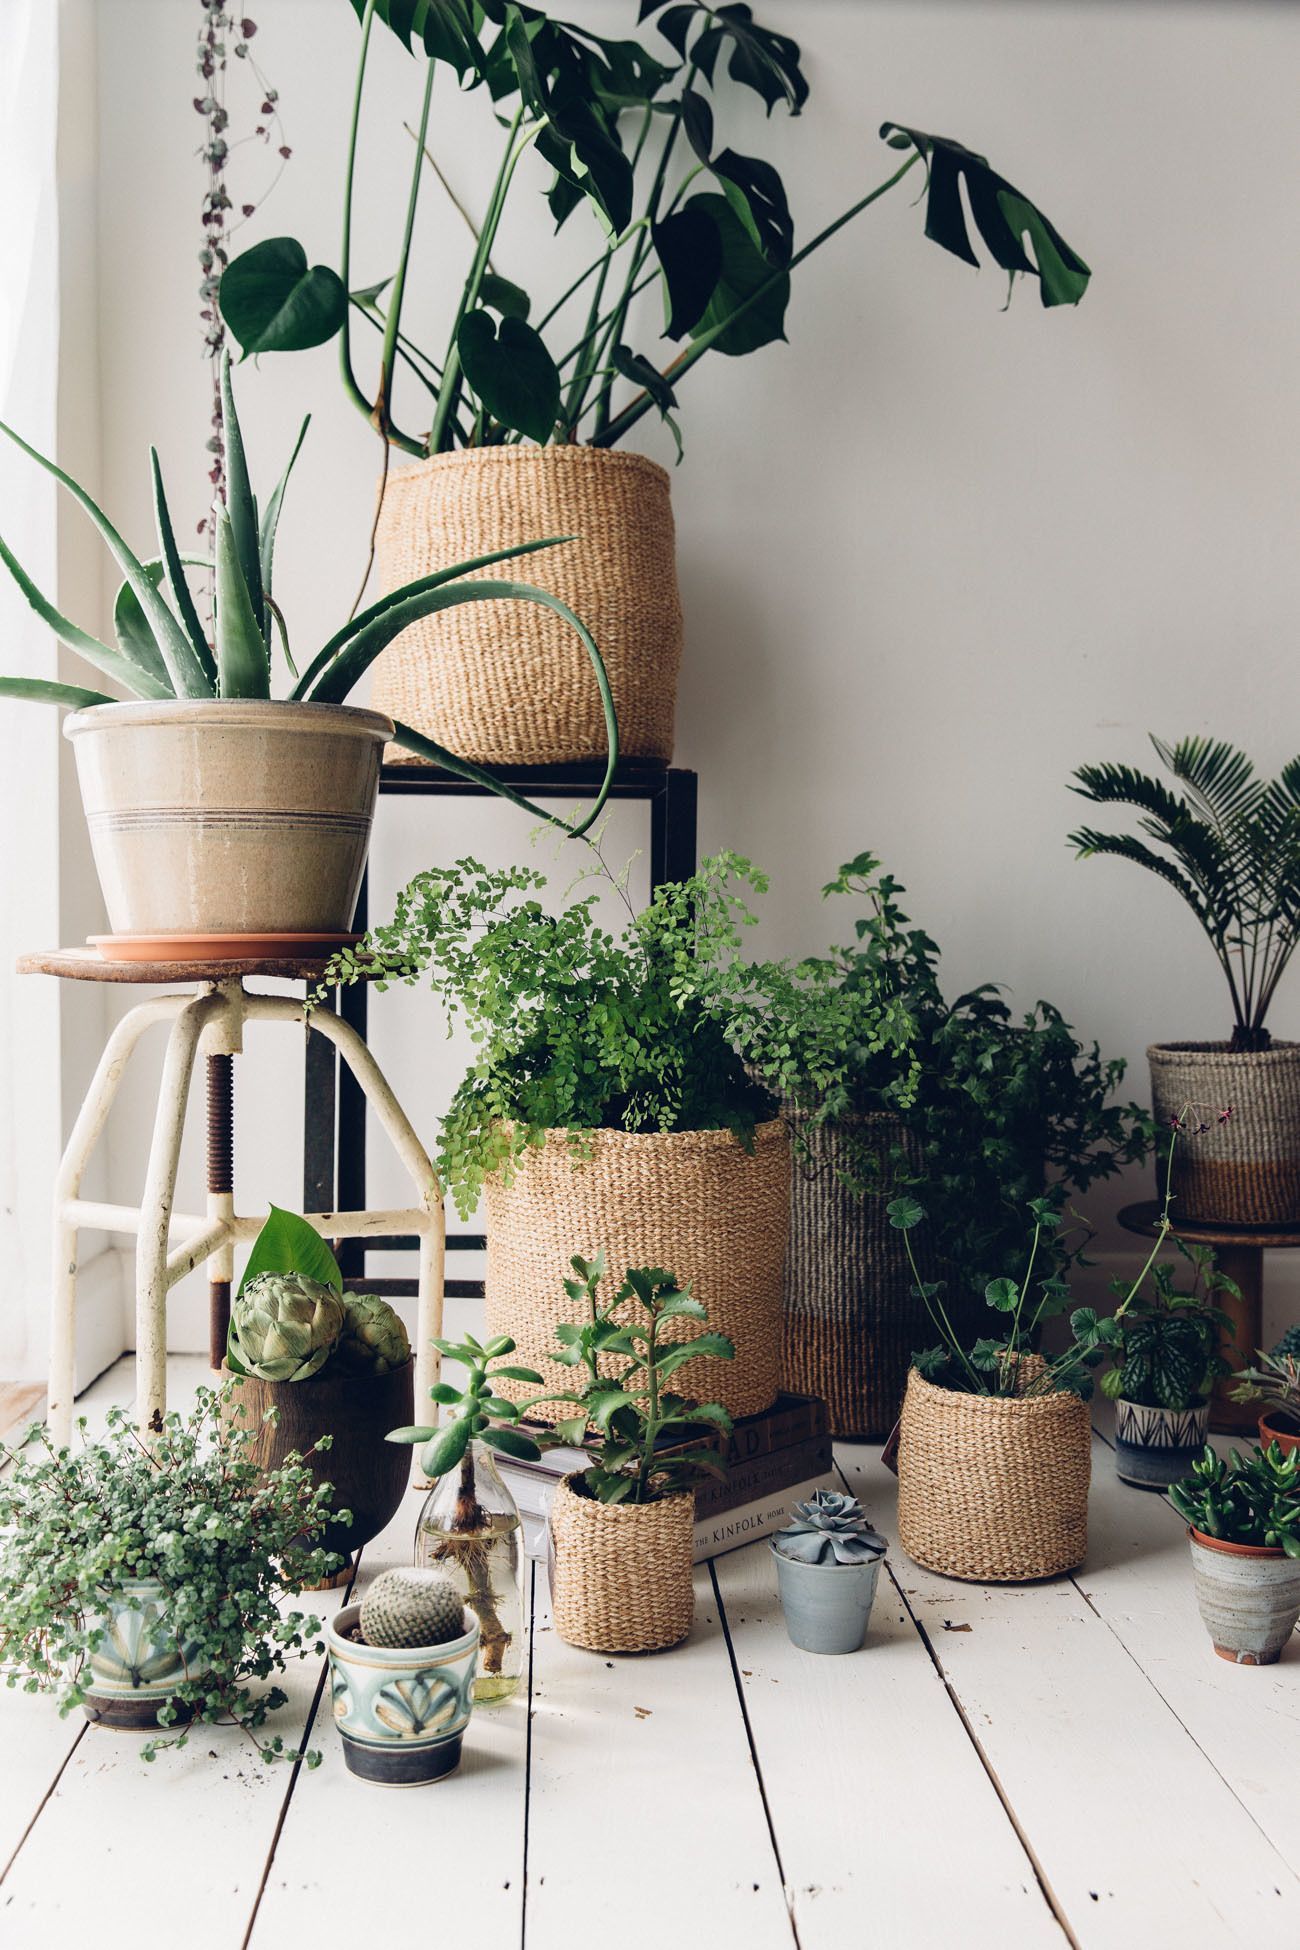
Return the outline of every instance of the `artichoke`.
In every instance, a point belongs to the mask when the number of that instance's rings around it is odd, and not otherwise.
[[[776,1534],[775,1544],[784,1556],[802,1562],[842,1565],[862,1563],[885,1554],[887,1541],[875,1531],[856,1499],[842,1493],[819,1489],[808,1502],[794,1504],[793,1522]]]
[[[252,1279],[234,1302],[231,1314],[230,1351],[247,1374],[271,1381],[302,1381],[316,1374],[331,1355],[345,1327],[343,1298],[333,1287],[301,1275],[266,1272]]]
[[[337,1364],[355,1374],[383,1375],[406,1364],[412,1358],[409,1340],[400,1318],[383,1298],[378,1295],[343,1293],[342,1300],[345,1315],[342,1335],[335,1354]]]

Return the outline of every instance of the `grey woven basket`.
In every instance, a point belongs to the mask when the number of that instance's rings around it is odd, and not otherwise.
[[[1204,1122],[1209,1128],[1178,1142],[1173,1157],[1174,1217],[1208,1224],[1274,1226],[1300,1222],[1300,1043],[1276,1042],[1261,1052],[1232,1051],[1226,1043],[1186,1043],[1152,1045],[1147,1052],[1151,1076],[1153,1115],[1163,1130],[1190,1106],[1193,1125]],[[1157,1179],[1162,1182],[1165,1142],[1157,1146]],[[1220,1123],[1218,1113],[1231,1107],[1231,1118]]]

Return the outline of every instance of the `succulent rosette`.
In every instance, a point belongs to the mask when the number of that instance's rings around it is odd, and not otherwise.
[[[846,1565],[867,1562],[886,1553],[886,1540],[875,1531],[857,1500],[847,1494],[819,1489],[809,1501],[794,1504],[791,1523],[776,1534],[776,1545],[784,1556],[802,1562]]]

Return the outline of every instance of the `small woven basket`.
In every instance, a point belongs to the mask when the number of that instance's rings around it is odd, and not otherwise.
[[[551,1599],[555,1628],[568,1644],[599,1652],[653,1652],[678,1644],[690,1632],[694,1614],[693,1572],[695,1501],[690,1490],[677,1492],[651,1503],[607,1505],[574,1489],[578,1477],[570,1475],[557,1486],[550,1513]]]
[[[1174,1217],[1208,1224],[1277,1226],[1300,1222],[1300,1043],[1279,1042],[1260,1052],[1234,1051],[1225,1043],[1175,1043],[1148,1047],[1154,1118],[1165,1135],[1172,1119],[1191,1107],[1193,1126],[1203,1122],[1210,1128],[1177,1141],[1173,1161]],[[1166,1140],[1157,1145],[1158,1194],[1163,1199]],[[1220,1123],[1219,1112],[1231,1107],[1232,1116]]]
[[[795,1145],[792,1167],[790,1240],[786,1258],[782,1384],[787,1390],[821,1397],[828,1405],[831,1433],[877,1439],[887,1435],[896,1421],[912,1356],[932,1336],[922,1302],[915,1293],[902,1232],[890,1225],[885,1208],[901,1187],[894,1152],[914,1153],[913,1141],[897,1117],[869,1114],[847,1124],[810,1125],[805,1115],[787,1107],[787,1115],[804,1141]],[[870,1171],[869,1190],[859,1193],[843,1180],[845,1170],[860,1179]]]
[[[605,1253],[608,1283],[620,1284],[626,1268],[663,1267],[691,1286],[708,1311],[707,1323],[674,1321],[673,1339],[687,1339],[703,1329],[727,1335],[736,1345],[734,1360],[702,1358],[681,1372],[681,1388],[696,1400],[721,1402],[734,1417],[761,1413],[770,1406],[780,1387],[782,1268],[789,1228],[789,1138],[778,1118],[757,1127],[751,1153],[730,1132],[631,1133],[605,1128],[590,1134],[590,1156],[577,1156],[565,1131],[551,1131],[542,1146],[525,1151],[508,1186],[498,1173],[485,1184],[487,1251],[485,1291],[487,1332],[513,1336],[521,1363],[541,1370],[549,1389],[573,1389],[575,1370],[550,1361],[558,1324],[575,1319],[575,1306],[562,1289],[572,1256]],[[539,1419],[563,1419],[562,1406],[529,1411]],[[529,1392],[520,1385],[502,1384],[504,1394]]]
[[[935,1387],[913,1369],[908,1378],[899,1431],[899,1533],[905,1549],[919,1565],[946,1576],[988,1582],[1042,1579],[1073,1569],[1083,1561],[1087,1546],[1087,1506],[1091,1458],[1091,1426],[1087,1404],[1074,1394],[1056,1393],[1027,1397],[986,1397]],[[1044,1369],[1041,1356],[1024,1356],[1021,1363],[1022,1386]]]
[[[673,751],[676,686],[684,639],[668,474],[636,453],[568,445],[488,447],[437,455],[389,475],[377,532],[377,574],[381,593],[464,560],[527,540],[571,536],[564,544],[474,572],[479,579],[512,579],[537,585],[564,601],[590,629],[608,670],[624,757],[670,761]],[[484,763],[546,765],[602,758],[606,732],[593,670],[578,637],[562,618],[535,602],[501,600],[458,606],[411,625],[384,653],[375,668],[372,704],[464,757]],[[419,763],[394,746],[389,760]]]

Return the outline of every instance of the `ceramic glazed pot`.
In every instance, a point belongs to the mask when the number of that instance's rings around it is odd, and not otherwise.
[[[1300,1446],[1300,1429],[1282,1410],[1275,1410],[1260,1416],[1258,1423],[1259,1440],[1263,1447],[1267,1447],[1275,1440],[1284,1454]]]
[[[67,716],[63,733],[72,741],[95,862],[113,933],[123,935],[339,934],[349,929],[365,862],[384,742],[392,735],[392,721],[376,713],[342,706],[258,701],[177,700],[100,705]]]
[[[461,1758],[464,1731],[471,1715],[479,1633],[478,1619],[465,1612],[466,1632],[458,1639],[428,1648],[389,1648],[366,1645],[359,1640],[360,1604],[344,1607],[327,1626],[332,1711],[342,1737],[347,1768],[361,1778],[389,1786],[415,1786],[440,1779],[456,1770]]]
[[[880,1556],[859,1564],[807,1563],[787,1557],[773,1541],[768,1545],[777,1565],[781,1600],[788,1634],[795,1645],[817,1654],[846,1654],[860,1649],[865,1639],[882,1561]]]
[[[1190,1104],[1210,1129],[1175,1146],[1172,1183],[1178,1218],[1205,1224],[1279,1226],[1300,1221],[1300,1043],[1278,1042],[1259,1052],[1235,1052],[1225,1043],[1188,1043],[1154,1045],[1147,1049],[1155,1123],[1164,1128]],[[1164,1198],[1163,1159],[1157,1164],[1157,1196]],[[1231,1107],[1232,1117],[1220,1124],[1217,1113]]]
[[[168,1618],[168,1597],[162,1585],[153,1579],[130,1580],[121,1602],[114,1601],[105,1615],[91,1622],[106,1629],[105,1642],[89,1658],[89,1695],[82,1708],[88,1721],[120,1730],[158,1731],[157,1709],[173,1697],[179,1685],[198,1676],[193,1663],[198,1649],[192,1642],[179,1644]],[[178,1725],[192,1718],[191,1709],[181,1706]]]
[[[332,1446],[307,1462],[314,1481],[334,1484],[333,1509],[351,1511],[351,1524],[330,1524],[322,1540],[322,1548],[348,1556],[378,1535],[395,1515],[410,1480],[411,1450],[385,1441],[388,1430],[409,1425],[413,1418],[413,1360],[383,1375],[356,1375],[333,1371],[329,1363],[320,1373],[297,1382],[272,1382],[251,1376],[231,1377],[236,1384],[222,1414],[235,1425],[255,1430],[252,1458],[264,1473],[276,1469],[293,1450],[305,1455],[322,1436],[333,1436]],[[278,1423],[265,1421],[271,1408],[278,1410]]]
[[[1208,1428],[1210,1405],[1208,1401],[1182,1411],[1144,1406],[1121,1399],[1116,1402],[1116,1472],[1122,1481],[1138,1487],[1162,1490],[1184,1477],[1203,1451]]]
[[[565,601],[590,629],[608,671],[624,757],[670,761],[683,629],[667,471],[640,455],[579,445],[539,446],[482,447],[434,456],[389,474],[377,532],[377,581],[381,592],[530,537],[571,536],[567,543],[481,572],[482,578],[516,577]],[[538,603],[493,601],[453,608],[411,625],[377,661],[372,695],[375,705],[465,757],[484,763],[544,765],[605,758],[605,728],[592,667],[575,633],[560,617]],[[410,754],[394,750],[396,762],[410,762]]]
[[[1288,1558],[1281,1549],[1223,1542],[1188,1528],[1198,1607],[1218,1656],[1241,1665],[1275,1664],[1300,1617],[1300,1560]]]
[[[761,1413],[771,1406],[780,1385],[783,1265],[789,1228],[790,1145],[782,1119],[759,1124],[751,1152],[728,1130],[634,1133],[604,1128],[593,1133],[587,1158],[578,1160],[565,1130],[555,1130],[518,1160],[509,1186],[495,1173],[484,1186],[487,1237],[486,1316],[488,1335],[507,1333],[517,1341],[519,1362],[542,1371],[549,1393],[572,1388],[572,1370],[552,1362],[556,1327],[573,1316],[562,1282],[574,1252],[590,1256],[603,1249],[611,1277],[618,1283],[627,1267],[663,1267],[687,1281],[708,1310],[707,1329],[729,1336],[737,1351],[732,1361],[703,1358],[688,1370],[691,1396],[720,1403],[736,1418]],[[561,1405],[536,1409],[538,1419],[559,1420],[567,1411]],[[502,1384],[504,1394],[530,1392],[520,1384]],[[681,1322],[683,1339],[698,1330],[696,1322]]]
[[[691,1491],[680,1491],[648,1504],[605,1504],[581,1491],[579,1476],[569,1475],[556,1487],[548,1528],[552,1611],[557,1631],[568,1644],[601,1652],[654,1652],[679,1643],[690,1632],[694,1611],[693,1573],[695,1500]]]

